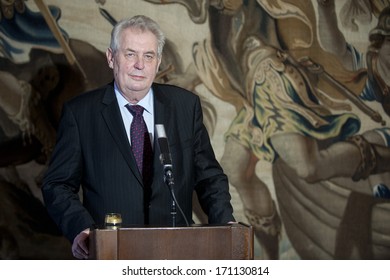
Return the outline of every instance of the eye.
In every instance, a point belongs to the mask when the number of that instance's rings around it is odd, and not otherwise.
[[[145,56],[145,60],[150,61],[154,59],[154,55],[152,54],[146,54]]]

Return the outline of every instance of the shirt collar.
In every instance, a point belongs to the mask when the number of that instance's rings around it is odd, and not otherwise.
[[[138,102],[137,105],[144,107],[145,111],[146,111],[151,114],[153,114],[153,91],[152,87],[151,87],[145,97]],[[114,83],[115,93],[120,107],[125,106],[129,103],[121,93],[119,89],[116,84],[117,83]]]

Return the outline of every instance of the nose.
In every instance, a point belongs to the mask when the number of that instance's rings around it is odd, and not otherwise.
[[[144,60],[142,56],[137,56],[134,66],[136,69],[141,70],[144,68]]]

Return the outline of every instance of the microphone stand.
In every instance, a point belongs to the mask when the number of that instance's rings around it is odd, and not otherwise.
[[[169,150],[169,146],[165,131],[164,124],[156,124],[157,142],[159,146],[161,154],[160,155],[160,160],[163,167],[164,181],[167,185],[171,194],[172,200],[171,210],[172,220],[172,224],[174,228],[176,225],[176,221],[177,209],[179,210],[187,226],[189,226],[189,223],[175,196],[174,189],[174,181],[172,167],[172,161],[171,156]]]
[[[164,180],[168,187],[170,191],[172,198],[171,212],[172,218],[172,226],[175,227],[176,227],[176,213],[177,215],[176,206],[176,201],[174,191],[174,182],[173,173],[171,167],[172,166],[166,165],[164,169]]]

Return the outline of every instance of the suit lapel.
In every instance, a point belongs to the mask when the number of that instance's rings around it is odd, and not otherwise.
[[[173,108],[174,109],[170,99],[165,92],[162,91],[158,85],[159,84],[154,84],[153,87],[155,99],[154,98],[155,104],[155,124],[163,124],[167,133],[168,141],[172,135],[173,138],[173,131],[174,125],[172,116],[173,116],[172,112],[174,112]]]
[[[167,137],[169,142],[173,141],[173,131],[174,125],[173,120],[173,116],[172,112],[174,112],[172,106],[169,96],[163,91],[161,89],[157,84],[153,84],[154,98],[154,110],[155,116],[154,118],[155,124],[163,124],[166,131]],[[157,136],[155,131],[154,144],[154,171],[155,169],[154,175],[163,178],[163,168],[162,168],[159,156],[160,156],[160,153],[157,141]],[[156,178],[158,182],[161,179]]]
[[[102,115],[113,138],[117,144],[119,149],[123,155],[128,165],[135,176],[142,186],[143,184],[142,179],[137,167],[136,162],[134,157],[127,137],[125,128],[124,128],[121,114],[119,110],[118,104],[115,97],[114,86],[108,87],[103,98],[103,104],[107,105],[102,111]]]

